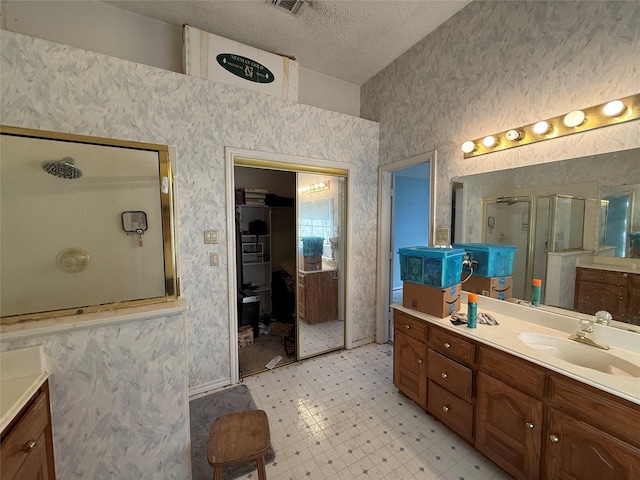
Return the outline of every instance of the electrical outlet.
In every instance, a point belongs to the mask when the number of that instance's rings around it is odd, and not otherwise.
[[[449,229],[447,228],[436,228],[436,244],[441,245],[445,245],[449,243]]]
[[[210,253],[210,265],[213,266],[219,266],[219,255],[216,253]]]
[[[204,233],[204,243],[207,244],[217,244],[218,242],[218,231],[212,230],[205,230]]]

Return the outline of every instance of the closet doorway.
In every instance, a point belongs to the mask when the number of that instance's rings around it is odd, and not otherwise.
[[[234,250],[235,264],[229,266],[230,289],[237,298],[237,310],[230,315],[230,331],[232,382],[236,383],[241,377],[284,365],[299,360],[345,347],[346,325],[345,293],[346,289],[346,201],[348,170],[328,167],[233,156],[231,164],[228,153],[228,165],[233,175],[227,175],[228,187],[234,194],[232,226],[235,238],[228,250]]]

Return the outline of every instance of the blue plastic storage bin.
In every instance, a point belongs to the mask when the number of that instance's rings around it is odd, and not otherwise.
[[[403,281],[439,288],[446,288],[460,283],[462,270],[462,263],[466,250],[454,248],[439,248],[423,246],[399,248],[398,253],[400,257],[401,279]]]
[[[463,249],[468,253],[470,260],[478,260],[478,267],[472,274],[483,277],[503,277],[512,275],[515,253],[518,247],[511,245],[502,245],[478,243],[471,243],[467,244],[454,244],[453,247]],[[465,267],[465,272],[470,272]]]
[[[311,256],[313,257],[317,256],[321,256],[323,252],[323,247],[324,237],[301,237],[301,252],[303,256]]]

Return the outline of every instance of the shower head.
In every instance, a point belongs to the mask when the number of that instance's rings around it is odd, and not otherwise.
[[[508,205],[512,205],[518,202],[520,200],[516,197],[499,197],[496,199],[496,203],[505,203]]]
[[[70,157],[65,157],[61,160],[53,161],[46,161],[41,164],[42,168],[48,173],[57,177],[67,179],[74,179],[82,177],[82,172],[79,168],[75,166],[74,160]]]

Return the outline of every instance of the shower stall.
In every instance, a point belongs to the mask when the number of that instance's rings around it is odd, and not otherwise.
[[[483,242],[493,244],[515,245],[517,248],[514,260],[513,275],[513,297],[531,301],[531,287],[533,278],[543,279],[543,286],[541,302],[549,304],[563,303],[548,288],[547,274],[550,267],[554,272],[553,284],[557,279],[556,270],[561,270],[565,280],[573,285],[575,280],[571,276],[571,262],[573,261],[573,275],[575,275],[575,256],[585,253],[585,246],[595,234],[585,221],[585,217],[597,215],[595,200],[563,195],[553,194],[540,196],[524,196],[483,198]]]

